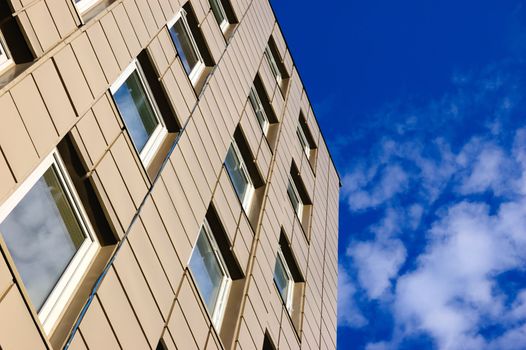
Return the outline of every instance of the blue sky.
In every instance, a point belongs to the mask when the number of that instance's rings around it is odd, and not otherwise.
[[[311,0],[272,0],[273,6],[299,70],[343,181],[340,206],[338,348],[375,350],[398,349],[526,349],[526,1],[510,0],[399,0],[339,1],[322,3]]]

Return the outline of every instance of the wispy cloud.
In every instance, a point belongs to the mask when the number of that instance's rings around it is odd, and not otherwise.
[[[509,67],[494,65],[481,74],[456,74],[453,79],[454,91],[437,100],[418,107],[410,106],[403,109],[398,105],[389,108],[384,119],[384,130],[374,137],[363,157],[352,162],[343,178],[343,200],[351,216],[363,216],[370,219],[350,241],[345,254],[352,263],[345,276],[355,298],[351,305],[363,318],[369,315],[365,312],[378,303],[393,316],[394,324],[390,338],[373,339],[366,350],[396,349],[409,338],[426,333],[440,350],[473,349],[522,349],[526,343],[526,282],[515,279],[512,288],[501,281],[504,274],[522,274],[526,269],[526,123],[521,121],[526,100],[521,90],[526,84],[514,75],[507,73]],[[365,323],[345,323],[351,327],[362,327]],[[349,312],[343,306],[339,312]]]

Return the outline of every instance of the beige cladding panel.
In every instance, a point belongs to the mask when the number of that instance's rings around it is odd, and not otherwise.
[[[32,319],[29,311],[23,300],[21,295],[16,286],[12,286],[0,302],[0,334],[1,346],[3,350],[32,350],[47,349]]]

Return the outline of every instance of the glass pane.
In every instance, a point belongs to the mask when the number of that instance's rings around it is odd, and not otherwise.
[[[252,88],[249,95],[249,99],[253,109],[256,115],[258,122],[262,129],[263,130],[265,130],[267,122],[268,122],[260,100],[256,94],[258,93],[253,89]]]
[[[199,61],[199,58],[192,43],[189,35],[190,35],[185,27],[182,19],[180,19],[169,30],[173,41],[175,45],[184,67],[187,74],[190,74],[193,69]]]
[[[289,278],[287,274],[284,266],[280,256],[278,256],[276,262],[274,274],[274,280],[284,302],[287,303],[289,284]]]
[[[55,169],[51,166],[0,225],[0,230],[30,297],[37,310],[41,308],[73,257],[86,238],[80,226],[75,213],[59,180]]]
[[[265,55],[266,57],[272,72],[274,76],[278,79],[280,78],[280,74],[279,69],[276,62],[274,57],[269,47],[267,45],[267,47],[265,50]]]
[[[153,108],[147,96],[137,71],[134,71],[114,94],[114,98],[135,146],[140,153],[159,123]]]
[[[291,180],[289,180],[288,189],[287,187],[287,192],[292,203],[294,209],[297,214],[298,212],[300,202],[300,200],[293,188],[294,185],[292,184]]]
[[[226,19],[223,10],[222,6],[219,2],[221,1],[219,0],[210,0],[210,3],[212,11],[217,22],[217,23],[221,25]]]
[[[303,149],[307,156],[308,158],[309,156],[310,146],[307,141],[305,133],[303,131],[302,127],[299,125],[298,124],[297,130],[297,134]]]
[[[243,170],[239,159],[237,155],[234,151],[232,145],[228,152],[225,160],[225,164],[226,168],[234,187],[239,199],[243,202],[246,193],[249,185],[249,181]]]
[[[202,296],[210,313],[213,313],[219,295],[222,282],[225,276],[220,267],[219,262],[214,252],[206,234],[202,228],[197,243],[193,251],[189,264],[190,269]]]

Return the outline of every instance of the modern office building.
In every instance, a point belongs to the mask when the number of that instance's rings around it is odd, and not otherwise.
[[[69,349],[73,350],[150,349],[335,349],[336,339],[337,255],[339,179],[303,86],[268,0],[5,0],[0,2],[0,342],[1,350]]]

